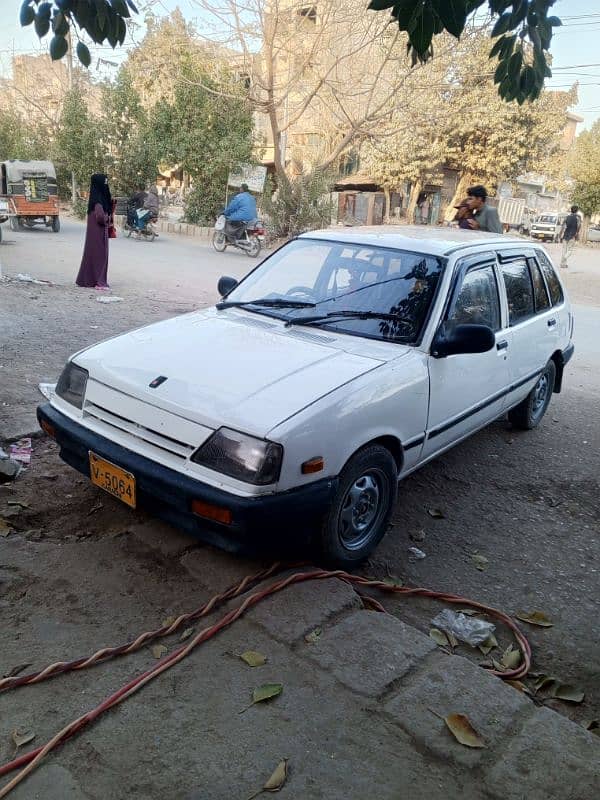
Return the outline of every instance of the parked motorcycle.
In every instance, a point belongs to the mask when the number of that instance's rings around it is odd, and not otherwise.
[[[237,223],[234,229],[222,213],[215,224],[212,241],[214,247],[217,252],[224,252],[228,246],[232,246],[244,252],[250,257],[256,258],[259,254],[265,238],[265,231],[262,222],[255,220],[249,222]]]
[[[154,219],[150,210],[146,209],[138,209],[128,208],[124,229],[127,233],[128,238],[134,234],[138,240],[144,238],[153,241],[158,235],[153,225]]]

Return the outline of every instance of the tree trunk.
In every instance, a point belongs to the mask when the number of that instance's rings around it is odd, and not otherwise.
[[[411,187],[408,205],[406,213],[406,216],[408,224],[412,224],[415,222],[414,217],[416,207],[419,195],[420,195],[422,187],[422,182],[418,179]]]
[[[385,224],[389,224],[390,220],[390,211],[391,197],[389,187],[383,186],[384,198],[384,208],[383,219]]]
[[[451,222],[454,218],[456,214],[455,206],[459,204],[461,200],[465,198],[467,188],[472,185],[473,177],[471,173],[461,173],[453,196],[448,206],[445,211],[444,218],[446,222]]]

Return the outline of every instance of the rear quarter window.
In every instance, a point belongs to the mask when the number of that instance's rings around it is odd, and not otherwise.
[[[546,281],[550,294],[552,305],[557,305],[564,301],[564,297],[562,289],[554,268],[548,256],[542,251],[536,251],[536,258]]]

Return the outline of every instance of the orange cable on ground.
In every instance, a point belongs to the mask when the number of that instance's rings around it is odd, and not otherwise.
[[[505,624],[513,632],[523,656],[523,662],[515,669],[504,672],[489,671],[504,679],[517,679],[525,676],[531,667],[531,648],[527,639],[513,619],[503,612],[460,596],[421,588],[400,587],[340,571],[314,570],[293,573],[251,594],[239,605],[225,614],[219,621],[196,634],[190,641],[163,658],[152,667],[132,680],[93,709],[68,724],[44,745],[1,766],[0,776],[21,768],[20,772],[0,790],[0,798],[6,797],[41,761],[47,754],[110,708],[122,702],[155,678],[186,657],[196,647],[227,627],[260,601],[294,584],[307,581],[336,578],[356,587],[365,587],[395,594],[430,597],[443,602],[471,607]],[[235,598],[252,586],[280,571],[280,565],[274,565],[252,576],[248,576],[195,611],[178,617],[172,624],[142,634],[133,641],[119,647],[101,649],[89,657],[67,662],[58,662],[28,676],[17,676],[0,680],[0,691],[40,682],[67,671],[86,668],[104,660],[135,651],[153,639],[171,634],[187,622],[203,617],[228,600]],[[369,597],[369,605],[379,611],[386,611],[377,600]]]

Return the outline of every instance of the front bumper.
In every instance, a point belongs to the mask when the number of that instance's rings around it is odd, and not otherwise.
[[[338,485],[338,478],[326,478],[289,491],[258,497],[241,497],[214,487],[164,466],[125,448],[75,422],[47,403],[37,407],[37,420],[53,427],[60,450],[60,457],[68,464],[86,476],[90,475],[89,450],[133,474],[136,480],[137,508],[142,509],[219,547],[232,551],[254,550],[258,545],[272,543],[279,547],[309,536],[310,529],[329,507]],[[191,507],[193,499],[231,510],[232,524],[226,525],[202,518],[192,512]]]

